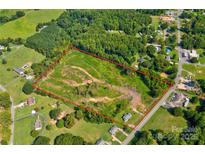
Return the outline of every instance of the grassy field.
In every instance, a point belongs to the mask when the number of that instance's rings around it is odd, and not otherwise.
[[[50,120],[49,115],[49,111],[54,107],[57,100],[51,99],[53,98],[39,96],[35,94],[31,95],[36,98],[36,104],[33,106],[28,106],[22,109],[18,109],[16,110],[15,121],[15,128],[14,143],[17,144],[32,144],[34,138],[30,136],[30,132],[34,129],[34,125],[36,117],[31,115],[31,111],[35,108],[39,108],[39,113],[41,121],[42,119],[43,124],[43,128],[40,132],[40,135],[48,136],[51,140],[51,145],[56,136],[61,134],[62,133],[71,133],[74,135],[83,137],[86,141],[90,143],[95,144],[96,140],[102,137],[106,139],[109,139],[110,135],[109,136],[108,131],[111,126],[111,124],[96,124],[85,122],[84,120],[76,121],[76,123],[73,127],[69,129],[65,128],[60,129],[53,125],[51,130],[49,131],[45,129],[45,127],[49,122]],[[74,112],[73,111],[72,107],[61,102],[60,107],[61,108],[68,113]]]
[[[173,116],[165,109],[164,108],[160,108],[151,118],[148,122],[143,128],[143,130],[156,129],[160,129],[166,132],[168,132],[172,131],[172,129],[176,128],[181,129],[186,128],[187,124],[185,119],[181,117],[177,117]]]
[[[121,74],[120,70],[113,64],[103,61],[77,51],[73,51],[68,54],[62,59],[60,64],[56,66],[53,72],[44,80],[38,84],[45,89],[76,102],[81,105],[92,108],[99,112],[117,119],[117,120],[122,122],[122,118],[123,114],[128,113],[132,113],[132,118],[128,121],[133,124],[139,119],[140,115],[132,110],[130,103],[131,99],[123,99],[119,98],[123,94],[115,89],[117,88],[109,88],[112,87],[132,87],[132,89],[136,89],[138,93],[140,93],[142,99],[142,103],[145,107],[151,104],[152,100],[150,96],[147,94],[149,90],[142,81],[139,76],[135,74],[131,75],[125,75]],[[82,85],[83,81],[87,81],[88,80],[92,81],[88,84]],[[121,106],[121,110],[117,110],[117,106]],[[78,85],[78,86],[71,85],[73,84]],[[136,107],[138,110],[139,106]],[[98,99],[103,98],[100,100]]]
[[[17,38],[21,37],[22,38],[26,38],[29,36],[30,36],[36,32],[36,25],[39,23],[47,22],[57,18],[63,11],[64,10],[28,10],[30,11],[26,11],[26,15],[25,16],[15,20],[9,22],[2,25],[0,25],[0,39],[5,38],[9,38],[7,37],[13,38]],[[13,11],[7,10],[2,10],[0,11],[4,13],[3,14],[9,15],[14,13]]]
[[[159,25],[159,21],[160,22],[159,16],[151,16],[152,20],[152,25],[157,29]]]
[[[5,58],[7,60],[7,64],[0,64],[0,73],[1,71],[0,80],[0,84],[4,86],[6,88],[13,98],[15,103],[17,103],[26,97],[22,92],[22,88],[25,82],[25,79],[21,77],[18,76],[12,69],[16,67],[21,67],[25,64],[30,63],[34,63],[42,61],[44,58],[44,56],[38,53],[31,49],[27,48],[23,46],[12,46],[11,49],[13,49],[9,52],[3,54],[5,55],[0,56],[0,60],[1,58]]]
[[[205,66],[197,66],[190,64],[184,64],[183,67],[183,69],[191,73],[188,73],[195,79],[205,79]],[[186,72],[183,73],[186,74]]]
[[[0,16],[5,16],[9,17],[16,14],[16,11],[19,11],[16,9],[0,9]]]

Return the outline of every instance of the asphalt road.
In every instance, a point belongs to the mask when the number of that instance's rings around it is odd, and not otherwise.
[[[179,55],[178,70],[177,77],[175,79],[175,83],[166,93],[159,101],[154,107],[144,118],[135,128],[127,137],[122,143],[124,145],[129,144],[130,142],[134,137],[136,132],[140,130],[149,120],[160,107],[167,99],[170,95],[171,93],[175,91],[176,86],[180,79],[180,77],[182,72],[182,68],[183,60],[181,56],[182,56],[182,50],[180,46],[181,39],[181,35],[180,30],[181,25],[179,17],[182,12],[182,10],[178,10],[177,24],[178,32],[177,36],[178,42],[178,47],[177,47]]]

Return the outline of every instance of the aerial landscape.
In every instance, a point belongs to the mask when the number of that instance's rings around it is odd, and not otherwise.
[[[205,145],[205,27],[205,10],[179,10],[157,9],[117,10],[111,9],[103,10],[75,9],[71,10],[43,9],[6,9],[0,9],[0,145]]]

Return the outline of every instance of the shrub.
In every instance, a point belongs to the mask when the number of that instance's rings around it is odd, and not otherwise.
[[[83,112],[81,110],[77,110],[76,112],[75,110],[75,118],[79,120],[83,118]]]
[[[50,117],[51,119],[55,119],[55,121],[61,112],[61,109],[59,108],[56,109],[54,109],[49,112]]]
[[[69,115],[67,115],[64,119],[64,125],[66,128],[70,128],[75,124],[75,120],[73,116]]]
[[[190,102],[195,104],[199,102],[199,98],[196,96],[195,96],[191,98]]]
[[[8,145],[8,142],[6,140],[2,140],[1,143],[3,145]]]
[[[23,92],[28,95],[32,93],[33,91],[32,82],[31,81],[27,81],[24,85],[22,89]]]
[[[51,125],[47,125],[46,127],[46,131],[47,129],[48,131],[52,129],[52,126]]]
[[[32,130],[30,133],[31,136],[35,138],[39,135],[39,131],[35,130]]]
[[[47,137],[43,136],[39,136],[33,141],[33,145],[49,145],[50,143],[50,139]]]
[[[2,59],[2,64],[7,64],[7,60],[6,59]]]
[[[64,126],[64,121],[65,120],[61,119],[57,121],[56,126],[59,128],[63,128]]]
[[[184,116],[184,113],[181,107],[176,107],[172,109],[172,114],[175,116]]]
[[[67,133],[66,134],[62,134],[56,137],[54,141],[54,144],[57,145],[84,145],[86,143],[82,137],[76,136],[71,135],[73,134]]]

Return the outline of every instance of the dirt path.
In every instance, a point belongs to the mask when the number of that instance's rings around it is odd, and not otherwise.
[[[131,107],[134,112],[139,113],[141,112],[137,111],[137,107],[138,107],[140,111],[145,111],[145,107],[146,108],[144,104],[142,104],[141,96],[136,90],[126,87],[122,87],[109,84],[102,80],[100,80],[94,77],[90,74],[84,69],[80,67],[75,66],[71,66],[71,67],[79,70],[83,72],[90,77],[93,81],[94,82],[103,84],[108,87],[108,88],[113,89],[123,94],[125,98],[129,97],[132,98],[130,104],[131,102]],[[107,101],[111,98],[105,97],[102,97],[98,98],[90,98],[86,99],[85,97],[84,101],[89,101],[89,100],[93,102],[101,102],[104,101],[102,100]],[[113,100],[112,98],[111,100]]]
[[[87,98],[83,98],[77,101],[80,102],[95,102],[93,103],[100,102],[106,102],[115,100],[117,98],[110,98],[106,96],[104,97],[99,97],[91,98],[93,97]]]

